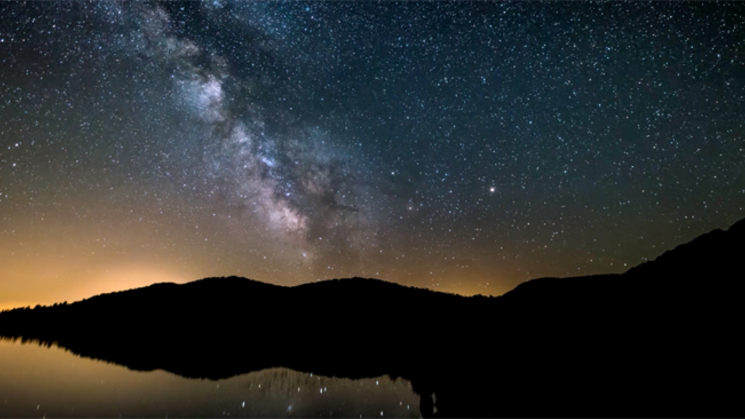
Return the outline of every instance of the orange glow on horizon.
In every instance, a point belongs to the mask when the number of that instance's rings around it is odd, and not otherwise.
[[[144,287],[157,283],[171,282],[176,283],[184,283],[199,279],[190,277],[152,266],[127,264],[119,267],[86,272],[82,275],[74,275],[56,276],[55,286],[42,287],[38,285],[39,278],[43,279],[49,275],[40,275],[35,278],[30,277],[18,282],[18,284],[27,284],[26,288],[18,285],[16,295],[6,295],[4,299],[0,298],[0,311],[28,306],[32,308],[37,305],[51,305],[64,302],[70,303],[86,299],[96,295]]]

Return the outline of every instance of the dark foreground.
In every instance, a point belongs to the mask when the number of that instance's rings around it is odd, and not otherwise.
[[[407,378],[421,396],[421,412],[427,416],[592,417],[744,417],[742,376],[745,370],[741,340],[745,291],[745,219],[725,231],[715,230],[620,275],[567,278],[544,278],[526,282],[500,298],[465,297],[406,287],[372,279],[333,280],[287,288],[235,277],[206,279],[182,285],[164,284],[94,297],[80,302],[0,313],[0,336],[60,345],[79,355],[109,361],[136,370],[162,369],[187,377],[222,378],[278,366],[324,375],[356,378],[386,375]]]

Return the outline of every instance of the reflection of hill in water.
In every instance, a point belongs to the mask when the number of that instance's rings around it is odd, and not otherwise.
[[[420,417],[418,396],[407,381],[400,379],[393,380],[386,376],[357,380],[328,377],[281,368],[263,370],[219,380],[186,379],[164,371],[140,373],[115,365],[75,356],[56,347],[47,348],[33,345],[0,341],[0,417],[167,417],[360,417],[397,417]]]
[[[111,361],[138,370],[164,369],[186,377],[219,379],[279,366],[331,376],[355,377],[398,376],[406,378],[421,397],[420,410],[425,415],[466,416],[745,416],[740,400],[742,387],[729,384],[745,374],[738,331],[743,329],[745,219],[725,231],[715,230],[622,274],[530,280],[499,298],[461,297],[367,279],[334,280],[287,288],[239,278],[212,278],[181,285],[165,284],[100,296],[69,305],[16,310],[0,314],[0,336],[21,336],[57,344],[83,356]],[[105,327],[90,319],[106,319]]]

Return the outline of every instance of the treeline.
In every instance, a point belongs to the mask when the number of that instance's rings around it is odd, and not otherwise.
[[[55,303],[52,305],[48,306],[37,304],[32,310],[31,306],[13,308],[9,309],[4,309],[0,311],[0,313],[21,312],[50,308],[54,308],[67,306],[69,302],[65,301],[59,303]]]

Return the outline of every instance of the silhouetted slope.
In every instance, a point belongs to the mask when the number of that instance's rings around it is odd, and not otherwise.
[[[495,317],[503,320],[495,334],[499,341],[510,343],[499,348],[500,355],[516,364],[500,370],[501,375],[511,377],[501,393],[516,401],[511,411],[518,415],[629,416],[743,416],[745,410],[734,403],[744,386],[728,384],[721,376],[735,377],[745,372],[742,361],[743,346],[736,331],[742,329],[745,268],[741,260],[745,252],[745,220],[739,222],[726,231],[715,230],[620,275],[604,275],[558,279],[545,278],[528,281],[495,300]],[[519,407],[523,398],[539,394],[540,406]]]
[[[716,288],[716,284],[720,283],[726,287],[741,285],[741,281],[733,282],[732,277],[745,278],[745,264],[743,264],[743,238],[745,238],[745,219],[731,226],[726,232],[718,229],[703,235],[688,243],[678,246],[674,249],[666,252],[655,260],[641,264],[627,271],[627,275],[650,277],[655,276],[674,280],[677,287],[692,287],[704,290]]]
[[[361,278],[325,281],[293,287],[281,287],[235,277],[206,279],[182,285],[164,284],[99,296],[69,305],[0,313],[0,334],[56,342],[78,354],[115,362],[136,369],[164,369],[184,376],[219,378],[278,365],[320,374],[354,377],[386,374],[408,378],[422,398],[422,413],[435,415],[430,395],[436,394],[436,415],[447,417],[478,416],[670,416],[682,417],[745,416],[740,400],[743,389],[740,379],[745,371],[739,334],[743,326],[745,219],[725,231],[713,231],[622,274],[567,278],[544,278],[528,281],[499,298],[463,297]]]
[[[676,329],[679,333],[696,328],[699,333],[704,333],[728,322],[730,317],[739,317],[742,299],[745,294],[745,265],[742,261],[745,251],[745,220],[737,223],[727,231],[715,230],[665,253],[653,261],[643,263],[621,275],[606,275],[590,277],[533,280],[522,284],[498,299],[502,309],[513,312],[553,313],[560,318],[577,314],[583,315],[583,311],[590,309],[606,321],[615,321],[627,327],[642,322],[648,326],[636,325],[655,335],[666,332],[651,331],[653,322],[665,331]],[[705,318],[716,319],[715,324],[702,325]]]

